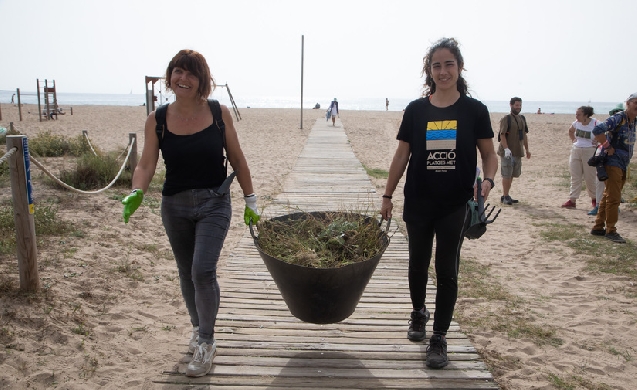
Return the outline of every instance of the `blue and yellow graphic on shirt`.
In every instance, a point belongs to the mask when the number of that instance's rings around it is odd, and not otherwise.
[[[427,123],[426,140],[426,147],[428,151],[427,165],[427,169],[444,170],[451,169],[455,169],[455,163],[456,157],[455,153],[457,133],[457,120],[449,120],[445,121],[435,121]]]

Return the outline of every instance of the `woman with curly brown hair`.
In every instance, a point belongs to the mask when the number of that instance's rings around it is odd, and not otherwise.
[[[419,342],[426,338],[425,327],[430,315],[425,306],[426,285],[433,248],[433,239],[436,238],[435,266],[437,284],[436,307],[432,334],[426,354],[426,365],[433,368],[442,368],[448,364],[446,336],[452,318],[458,291],[457,281],[460,255],[464,232],[471,218],[467,202],[473,197],[478,149],[483,162],[484,182],[481,195],[486,198],[493,187],[493,181],[498,165],[492,139],[494,135],[487,106],[468,96],[467,84],[462,75],[464,61],[456,40],[452,38],[443,38],[434,44],[423,59],[424,97],[411,102],[407,107],[397,136],[398,146],[391,164],[381,210],[382,218],[387,219],[392,216],[392,196],[403,173],[407,169],[403,218],[405,222],[409,238],[409,264],[408,275],[412,310],[407,338]]]

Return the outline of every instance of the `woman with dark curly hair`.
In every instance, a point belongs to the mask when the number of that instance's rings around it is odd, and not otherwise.
[[[426,338],[425,325],[430,317],[425,305],[428,270],[433,250],[433,239],[436,238],[435,266],[437,285],[436,308],[434,315],[433,331],[426,354],[426,365],[433,368],[441,368],[448,365],[446,334],[450,325],[457,298],[460,251],[465,231],[470,221],[470,210],[467,203],[474,195],[478,149],[483,163],[484,181],[481,194],[485,199],[494,185],[493,181],[498,165],[492,139],[494,135],[487,107],[479,101],[468,96],[468,86],[463,76],[464,60],[454,38],[442,38],[431,47],[423,59],[424,97],[411,102],[405,110],[397,137],[398,145],[390,168],[381,210],[384,220],[392,217],[392,196],[403,173],[407,169],[403,218],[405,222],[409,238],[409,264],[408,275],[412,310],[407,338],[419,342]]]

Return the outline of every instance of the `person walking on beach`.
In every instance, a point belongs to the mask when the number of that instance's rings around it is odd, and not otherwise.
[[[510,106],[511,112],[500,120],[500,124],[499,139],[500,143],[497,154],[501,157],[501,169],[503,192],[501,199],[501,203],[508,205],[518,203],[518,199],[513,199],[509,194],[513,179],[521,176],[522,157],[526,149],[526,158],[530,160],[531,156],[528,145],[528,127],[524,116],[520,115],[522,104],[522,99],[518,97],[513,97],[510,101]]]
[[[446,335],[452,319],[458,292],[458,273],[463,234],[471,219],[467,202],[473,197],[478,149],[483,163],[484,179],[482,195],[486,198],[493,187],[498,164],[492,140],[494,136],[487,107],[479,101],[468,96],[468,86],[462,75],[464,61],[456,40],[452,38],[443,38],[432,45],[423,59],[424,97],[411,102],[405,110],[397,137],[398,145],[392,161],[380,212],[384,220],[392,217],[392,196],[406,168],[407,174],[404,190],[404,209],[403,216],[409,237],[409,257],[408,278],[412,309],[407,337],[415,342],[426,339],[425,325],[430,315],[425,306],[426,288],[435,235],[436,241],[435,264],[437,286],[433,330],[426,352],[426,366],[433,368],[442,368],[448,364]]]
[[[334,98],[329,107],[330,114],[333,124],[334,128],[335,127],[335,123],[336,117],[339,113],[338,104],[337,98]]]
[[[592,133],[593,128],[597,125],[598,121],[591,116],[595,114],[593,108],[589,106],[582,106],[576,110],[575,119],[568,131],[572,144],[569,161],[569,168],[571,176],[571,181],[569,199],[560,207],[571,209],[576,209],[576,202],[580,195],[583,183],[585,180],[587,193],[591,199],[592,207],[596,208],[596,167],[588,165],[588,160],[595,152],[597,144]]]
[[[145,126],[145,140],[142,156],[135,170],[132,181],[133,192],[123,199],[125,223],[141,203],[155,172],[160,149],[166,166],[166,175],[162,191],[161,216],[177,265],[182,293],[193,328],[188,350],[194,354],[186,369],[187,376],[204,376],[210,371],[216,351],[214,328],[220,301],[220,293],[216,275],[217,264],[229,227],[232,213],[229,187],[235,175],[244,194],[245,203],[244,222],[256,224],[260,219],[248,165],[241,148],[230,111],[216,101],[206,99],[215,87],[208,65],[203,55],[193,50],[181,50],[171,59],[166,70],[166,87],[174,92],[175,102],[162,106],[148,116]],[[234,169],[234,173],[227,177],[227,160]]]
[[[389,101],[387,97],[386,100],[386,111],[388,111]]]
[[[635,125],[637,114],[637,91],[627,98],[625,110],[612,115],[604,121],[599,123],[592,131],[596,139],[604,148],[607,152],[604,164],[608,178],[605,182],[605,190],[601,200],[595,222],[590,234],[598,236],[604,236],[615,243],[626,243],[625,239],[617,232],[616,225],[618,218],[618,211],[621,201],[621,195],[627,176],[627,171],[633,152],[636,135]]]

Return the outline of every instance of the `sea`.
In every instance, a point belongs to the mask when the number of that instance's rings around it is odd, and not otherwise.
[[[102,94],[57,92],[58,106],[66,109],[79,105],[104,105],[127,106],[140,106],[145,105],[145,94]],[[601,115],[606,114],[618,106],[618,102],[564,101],[523,101],[523,108],[522,113],[536,113],[539,107],[546,114],[574,114],[578,107],[585,105],[592,106],[596,114]],[[264,97],[233,96],[238,109],[257,108],[299,108],[301,104],[301,97],[272,96]],[[339,98],[339,110],[385,111],[385,97],[372,98],[367,96],[357,98]],[[303,107],[311,109],[318,103],[322,109],[327,109],[333,97],[314,97],[303,97]],[[414,97],[389,97],[389,111],[402,111]],[[510,111],[508,99],[507,101],[483,101],[491,113],[506,113]],[[228,106],[231,104],[229,97],[224,88],[217,88],[211,97]],[[13,96],[15,91],[0,90],[0,103],[11,104],[12,97],[17,105],[17,97]],[[37,94],[33,92],[27,92],[21,91],[21,103],[28,104],[37,104]],[[156,93],[157,100],[162,103],[174,101],[174,95]]]

